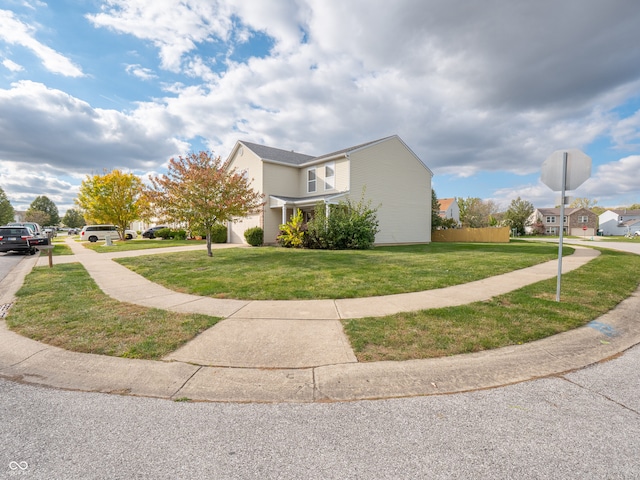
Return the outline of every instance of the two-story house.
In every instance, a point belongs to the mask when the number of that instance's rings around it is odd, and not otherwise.
[[[243,243],[246,229],[256,226],[263,228],[265,244],[274,244],[279,233],[279,225],[287,222],[298,209],[303,211],[306,219],[311,218],[317,205],[336,204],[348,198],[358,202],[362,195],[377,209],[379,232],[376,236],[376,244],[427,243],[431,241],[431,181],[433,174],[426,164],[396,135],[319,156],[307,155],[291,151],[269,147],[245,141],[238,141],[232,150],[227,161],[230,168],[236,168],[252,179],[251,187],[264,195],[264,205],[259,213],[229,224],[229,241],[233,243]]]
[[[577,236],[592,236],[596,235],[598,226],[598,215],[585,208],[565,208],[563,224],[564,228],[563,233],[568,235]],[[549,235],[559,235],[561,220],[560,214],[561,208],[542,208],[535,210],[529,219],[530,227],[531,231],[542,233]]]
[[[610,209],[602,213],[599,217],[599,227],[605,236],[620,236],[640,230],[640,210],[622,209]]]

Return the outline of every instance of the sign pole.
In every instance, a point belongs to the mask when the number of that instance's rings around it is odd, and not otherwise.
[[[563,152],[562,179],[561,201],[560,218],[559,246],[558,253],[558,265],[557,284],[556,301],[560,302],[561,281],[562,269],[562,259],[563,241],[564,223],[565,203],[566,185],[568,152]]]

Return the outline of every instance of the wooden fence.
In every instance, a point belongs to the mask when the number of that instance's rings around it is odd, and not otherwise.
[[[488,228],[466,228],[458,229],[436,230],[432,231],[432,242],[459,242],[482,243],[508,243],[510,238],[510,227],[490,227]]]

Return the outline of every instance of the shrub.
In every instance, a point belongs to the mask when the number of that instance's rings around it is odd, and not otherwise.
[[[214,224],[211,229],[211,243],[226,243],[227,239],[227,227],[222,224]]]
[[[177,240],[185,240],[186,238],[186,231],[183,229],[179,229],[175,230],[171,230],[171,237]]]
[[[168,228],[163,228],[159,230],[157,230],[154,234],[155,236],[163,239],[167,239],[172,237],[172,231]]]
[[[245,239],[249,245],[254,246],[261,246],[264,242],[264,232],[262,228],[258,227],[253,227],[246,230],[244,234]]]
[[[296,215],[291,217],[291,219],[285,224],[280,224],[280,235],[278,235],[277,240],[279,244],[285,247],[300,248],[304,246],[304,242],[306,230],[306,226],[303,221],[303,214],[302,210],[298,210]]]

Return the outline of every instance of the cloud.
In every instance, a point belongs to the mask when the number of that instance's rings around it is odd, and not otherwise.
[[[137,64],[130,64],[125,67],[126,72],[142,80],[151,80],[159,77],[150,69],[145,68]]]
[[[24,68],[20,65],[8,59],[3,59],[2,64],[4,67],[12,72],[19,72],[24,70]]]
[[[49,47],[41,43],[34,38],[34,28],[22,22],[16,18],[13,12],[6,10],[0,10],[0,38],[10,44],[20,45],[32,51],[42,62],[44,67],[53,73],[69,77],[81,77],[84,75],[81,69],[72,63],[68,58]]]

